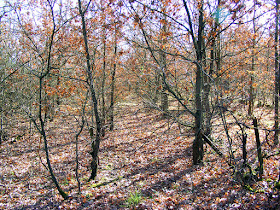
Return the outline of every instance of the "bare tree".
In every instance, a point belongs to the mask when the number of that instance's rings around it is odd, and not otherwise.
[[[60,28],[57,24],[55,20],[55,16],[54,12],[55,2],[47,0],[46,5],[49,9],[49,16],[51,23],[51,31],[46,38],[44,49],[41,50],[39,45],[36,44],[36,39],[33,38],[30,31],[27,31],[23,24],[19,13],[15,10],[20,27],[25,38],[29,43],[34,51],[33,53],[39,58],[39,63],[42,65],[37,68],[40,69],[32,74],[35,76],[39,84],[38,91],[38,102],[37,117],[33,115],[30,110],[24,109],[28,115],[43,139],[47,165],[52,180],[60,194],[64,199],[68,199],[68,195],[63,190],[60,186],[58,181],[52,168],[49,151],[48,144],[48,140],[46,131],[47,115],[49,111],[49,105],[46,99],[45,84],[46,79],[50,74],[53,68],[53,56],[55,37],[58,32]]]
[[[91,0],[87,3],[85,8],[82,7],[82,3],[81,0],[78,0],[79,14],[81,18],[82,30],[84,45],[85,54],[86,60],[86,71],[88,79],[88,83],[90,91],[91,98],[93,105],[95,120],[96,130],[95,134],[95,138],[92,142],[91,147],[92,151],[90,153],[92,157],[91,166],[91,174],[89,178],[89,180],[93,179],[95,178],[97,174],[98,162],[98,156],[99,148],[101,137],[101,122],[98,110],[98,101],[96,95],[96,91],[94,85],[94,81],[92,72],[92,68],[89,50],[87,32],[86,22],[85,15],[91,3]],[[93,128],[90,128],[90,132],[92,139],[93,137]]]
[[[275,90],[274,95],[275,105],[274,109],[275,115],[275,122],[274,128],[275,130],[274,143],[276,146],[279,142],[279,84],[279,67],[280,69],[279,62],[279,55],[278,50],[279,46],[279,0],[276,0],[276,6],[275,31]]]

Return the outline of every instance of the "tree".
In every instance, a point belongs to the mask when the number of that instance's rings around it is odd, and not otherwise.
[[[54,58],[55,60],[54,52],[55,38],[61,26],[56,21],[55,11],[55,7],[56,3],[48,0],[45,4],[40,5],[40,9],[44,10],[45,16],[41,18],[47,25],[42,31],[39,29],[42,40],[45,38],[45,46],[41,46],[41,40],[36,39],[34,36],[36,29],[41,27],[32,24],[22,17],[20,13],[20,5],[14,8],[22,34],[22,43],[27,46],[26,48],[34,53],[32,56],[30,51],[30,55],[29,59],[33,61],[32,62],[35,69],[32,69],[34,75],[38,82],[37,113],[37,117],[33,116],[31,112],[25,106],[21,107],[26,112],[40,134],[43,140],[44,144],[44,148],[46,156],[47,167],[50,173],[51,178],[60,194],[65,199],[69,198],[68,197],[67,193],[64,192],[60,186],[51,165],[46,130],[47,116],[50,110],[47,91],[47,79],[54,68]],[[23,60],[27,58],[22,57]]]
[[[98,103],[96,95],[96,90],[95,90],[92,72],[92,68],[90,56],[89,51],[88,41],[87,30],[85,15],[86,14],[91,3],[91,0],[87,3],[85,8],[82,7],[82,3],[81,0],[78,0],[79,14],[81,18],[82,32],[84,44],[84,48],[86,60],[86,71],[88,79],[88,84],[93,105],[95,120],[96,129],[95,136],[95,140],[93,141],[92,142],[91,146],[92,150],[90,154],[91,154],[92,158],[91,165],[91,174],[89,178],[89,180],[93,179],[95,178],[97,174],[98,162],[98,156],[99,148],[101,137],[101,123],[99,114],[98,109]],[[90,132],[92,138],[93,136],[93,128],[90,128]]]
[[[278,51],[279,39],[279,0],[275,0],[276,6],[275,5],[276,10],[275,27],[275,87],[274,100],[275,106],[274,104],[275,119],[275,123],[274,127],[275,131],[274,142],[275,145],[279,143],[279,84],[280,77],[279,79],[279,67],[280,69],[279,62],[279,55]]]
[[[196,107],[195,118],[195,131],[196,135],[193,144],[193,164],[196,165],[203,161],[203,141],[202,136],[204,131],[203,124],[203,112],[204,110],[202,100],[203,77],[203,70],[205,67],[205,58],[206,54],[205,51],[204,28],[204,13],[203,8],[204,0],[200,1],[198,6],[199,14],[199,22],[197,34],[197,38],[195,35],[193,24],[187,2],[183,0],[185,10],[186,10],[191,35],[196,54],[196,65],[197,67],[196,72],[195,95],[195,103]]]
[[[184,11],[180,11],[178,2],[164,2],[164,7],[157,3],[145,4],[134,1],[130,2],[131,9],[131,13],[134,18],[134,23],[138,24],[137,28],[134,26],[135,32],[138,28],[141,33],[143,38],[137,42],[138,46],[149,51],[159,69],[164,69],[165,65],[161,63],[158,55],[163,55],[181,59],[188,64],[189,68],[195,68],[194,75],[193,89],[194,95],[194,107],[189,107],[186,105],[188,100],[184,98],[181,90],[177,89],[173,79],[167,78],[167,74],[166,70],[162,71],[162,76],[164,85],[171,96],[175,98],[182,107],[190,114],[194,117],[194,128],[196,135],[193,145],[193,163],[198,164],[202,162],[203,156],[203,141],[208,142],[207,138],[211,137],[211,120],[217,107],[225,107],[231,102],[227,99],[229,94],[229,79],[230,69],[234,69],[237,63],[229,57],[226,63],[233,63],[227,67],[222,65],[221,60],[228,56],[233,56],[225,50],[235,47],[225,41],[225,49],[220,49],[221,35],[223,35],[225,40],[232,33],[227,29],[237,30],[234,24],[242,25],[242,19],[246,13],[245,1],[231,1],[227,2],[221,1],[213,1],[210,5],[203,1],[195,2],[182,0],[182,3]],[[173,27],[172,33],[167,35],[165,46],[174,46],[169,48],[165,47],[163,48],[156,42],[156,38],[151,32],[153,28],[148,24],[150,20],[157,18],[157,14],[163,16],[162,21],[166,22]],[[184,12],[187,22],[182,21],[178,16],[176,19],[176,11]],[[247,51],[247,48],[234,52],[234,56]],[[209,103],[214,97],[217,104]],[[223,90],[226,94],[223,97]],[[183,87],[187,88],[186,83]],[[220,87],[225,86],[224,90]],[[224,75],[228,77],[223,79]],[[235,79],[237,77],[232,74]],[[148,14],[147,10],[151,11]]]
[[[113,131],[114,127],[114,114],[115,96],[115,82],[117,63],[117,56],[118,42],[118,38],[117,29],[118,25],[116,23],[115,25],[115,32],[114,37],[115,35],[114,46],[114,50],[113,65],[111,73],[111,83],[110,100],[110,107],[109,111],[110,111],[109,115],[110,119],[110,131]]]

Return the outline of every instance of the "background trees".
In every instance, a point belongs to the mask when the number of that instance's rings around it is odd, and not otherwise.
[[[114,111],[117,101],[122,101],[127,95],[142,101],[146,108],[156,109],[166,121],[171,119],[181,126],[187,127],[184,133],[194,133],[195,137],[192,143],[193,164],[202,164],[206,143],[231,165],[237,161],[234,155],[234,150],[243,153],[243,162],[247,160],[246,153],[247,129],[252,131],[251,120],[256,117],[260,120],[265,106],[275,106],[275,128],[262,122],[261,129],[269,133],[275,132],[275,144],[278,144],[278,37],[278,19],[277,2],[247,1],[238,0],[226,1],[219,0],[213,1],[138,1],[61,1],[49,0],[45,2],[29,0],[30,1],[6,1],[1,14],[0,78],[1,86],[1,141],[6,129],[11,136],[13,131],[8,129],[8,123],[13,124],[14,113],[26,120],[27,116],[39,133],[44,142],[46,161],[53,180],[62,195],[66,197],[54,175],[49,155],[48,138],[53,138],[52,126],[59,124],[55,119],[66,118],[77,122],[77,141],[84,127],[89,138],[92,158],[90,179],[94,179],[97,173],[99,145],[108,132],[114,130]],[[222,128],[223,137],[217,136],[215,132]],[[234,144],[232,140],[242,138],[242,143]],[[230,126],[235,127],[235,132],[230,132]],[[259,152],[262,145],[257,145]],[[61,128],[67,124],[63,121]],[[33,127],[29,125],[30,134]],[[255,123],[254,128],[259,129]]]

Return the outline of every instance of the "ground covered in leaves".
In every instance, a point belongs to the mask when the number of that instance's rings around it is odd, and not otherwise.
[[[19,121],[16,130],[11,133],[8,141],[3,142],[0,148],[0,209],[278,209],[279,197],[279,191],[273,187],[278,178],[279,155],[274,155],[264,161],[264,179],[257,181],[252,179],[245,185],[239,172],[241,161],[241,141],[237,137],[232,144],[236,153],[230,167],[228,163],[228,144],[225,134],[219,126],[213,130],[213,136],[215,143],[225,156],[224,158],[219,157],[209,146],[205,146],[204,165],[192,166],[192,142],[194,138],[194,133],[190,128],[180,126],[171,119],[164,119],[159,112],[130,104],[123,104],[118,107],[115,128],[113,132],[108,131],[101,143],[98,175],[96,180],[88,182],[90,157],[90,138],[86,130],[81,135],[79,139],[79,177],[81,181],[81,195],[78,194],[77,182],[75,177],[76,155],[75,135],[78,131],[76,119],[67,114],[61,116],[48,123],[48,141],[52,166],[62,188],[71,196],[69,200],[64,201],[55,189],[48,172],[44,166],[46,164],[42,141],[34,129],[30,131],[27,123]],[[253,167],[256,162],[256,149],[253,133],[248,132],[248,158]],[[262,148],[268,155],[277,152],[277,148],[270,147],[272,140],[264,140],[266,132],[261,132]],[[230,135],[235,136],[233,125],[232,130]],[[65,111],[61,110],[61,113],[66,113],[67,107]]]

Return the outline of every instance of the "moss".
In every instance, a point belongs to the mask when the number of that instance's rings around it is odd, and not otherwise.
[[[246,185],[244,186],[245,188],[246,189],[252,192],[256,192],[255,191],[250,185]]]
[[[280,190],[280,181],[276,182],[275,181],[274,188],[275,188],[279,190]]]

